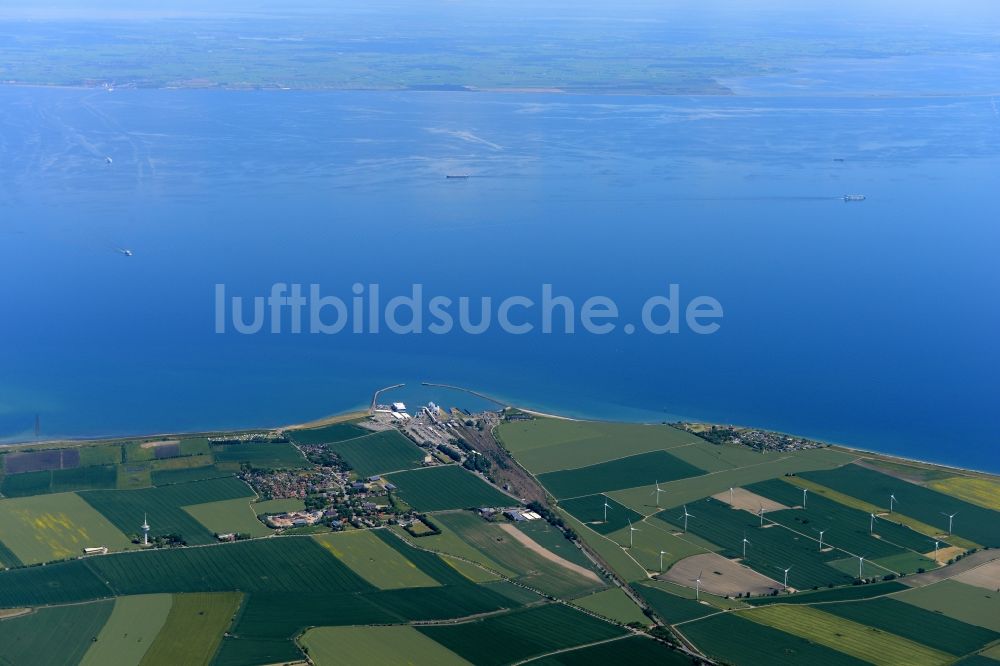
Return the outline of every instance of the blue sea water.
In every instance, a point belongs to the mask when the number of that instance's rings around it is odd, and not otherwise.
[[[998,294],[996,200],[1000,169],[1000,111],[990,95],[806,94],[794,79],[781,86],[770,80],[759,89],[742,81],[735,97],[583,96],[523,93],[94,90],[0,87],[0,439],[30,439],[36,413],[46,436],[92,436],[294,423],[367,404],[376,387],[425,381],[464,385],[523,405],[578,416],[656,421],[679,417],[758,425],[913,457],[1000,471],[996,434]],[[726,311],[717,334],[508,335],[495,329],[481,335],[340,334],[331,336],[215,333],[215,284],[224,283],[230,295],[266,295],[273,282],[316,284],[347,299],[353,283],[378,283],[386,300],[421,282],[427,295],[540,298],[542,283],[580,302],[591,294],[613,297],[628,322],[646,299],[678,283],[683,303],[702,294],[719,300]],[[845,193],[867,194],[862,204],[840,201]]]

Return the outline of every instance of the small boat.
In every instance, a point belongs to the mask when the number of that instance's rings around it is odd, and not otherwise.
[[[134,254],[132,250],[124,248],[119,248],[117,251],[121,254],[125,256],[130,257],[134,256]]]
[[[105,159],[106,164],[110,165],[113,161],[111,157],[110,156],[106,156]]]
[[[446,179],[466,179],[470,178],[470,174],[448,174],[447,176],[446,174]]]
[[[866,196],[861,194],[847,194],[842,197],[844,202],[855,202],[864,201],[866,198]]]

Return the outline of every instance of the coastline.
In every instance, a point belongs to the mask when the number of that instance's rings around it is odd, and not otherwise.
[[[1000,475],[1000,471],[993,471],[877,450],[806,434],[796,433],[760,426],[715,422],[700,419],[671,416],[673,420],[652,420],[600,417],[578,413],[572,415],[560,413],[558,409],[524,407],[514,401],[501,399],[478,390],[457,385],[431,382],[419,382],[424,387],[437,388],[466,393],[501,407],[516,409],[536,417],[578,422],[631,423],[643,425],[656,425],[679,421],[702,424],[748,428],[808,439],[859,456],[928,467],[955,473],[971,474],[992,477]],[[385,392],[403,387],[406,383],[400,383],[374,390],[369,406],[356,405],[344,410],[299,423],[276,425],[244,426],[230,429],[220,428],[198,431],[184,431],[88,436],[60,436],[46,439],[15,441],[0,443],[0,450],[19,447],[68,447],[91,443],[129,439],[147,439],[177,437],[209,437],[224,434],[265,430],[280,431],[321,427],[365,417],[371,414],[378,397]]]

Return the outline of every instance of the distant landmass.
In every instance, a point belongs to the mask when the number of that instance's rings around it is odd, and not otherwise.
[[[863,11],[832,27],[809,7],[780,13],[730,7],[725,13],[639,2],[616,4],[614,14],[602,7],[551,3],[549,8],[508,3],[420,3],[380,2],[377,9],[330,3],[318,6],[309,3],[267,8],[255,5],[210,11],[183,5],[181,10],[81,9],[0,11],[0,82],[63,86],[405,90],[548,90],[593,94],[729,95],[726,79],[792,72],[790,60],[811,58],[870,59],[946,53],[992,53],[994,36],[987,30],[951,32],[943,25],[876,31],[867,30]]]

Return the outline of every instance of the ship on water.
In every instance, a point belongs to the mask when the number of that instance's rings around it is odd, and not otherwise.
[[[848,202],[853,202],[864,201],[866,198],[866,196],[861,194],[847,194],[842,197],[843,201]]]
[[[446,174],[446,179],[466,179],[470,178],[470,174],[448,174],[447,176]]]

